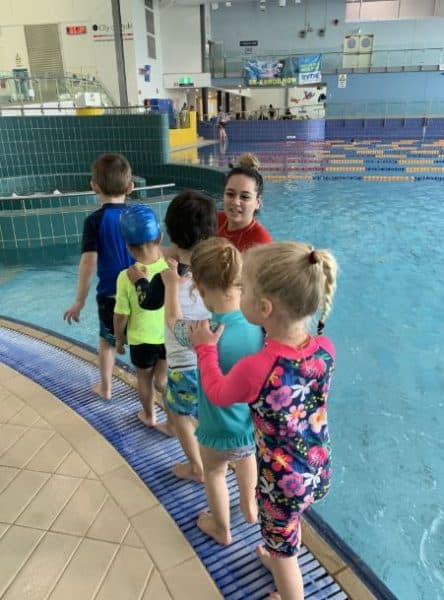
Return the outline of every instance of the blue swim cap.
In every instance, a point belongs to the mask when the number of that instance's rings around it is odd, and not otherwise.
[[[160,236],[161,232],[157,218],[153,210],[148,205],[140,204],[134,204],[124,209],[120,217],[120,225],[123,237],[128,245],[137,245],[155,240]]]

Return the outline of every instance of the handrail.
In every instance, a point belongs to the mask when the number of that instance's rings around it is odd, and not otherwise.
[[[5,200],[28,200],[34,198],[59,198],[77,196],[83,196],[95,194],[92,190],[90,191],[74,192],[65,192],[41,193],[31,193],[27,195],[17,195],[13,193],[9,196],[0,196],[0,201]],[[169,183],[167,184],[159,184],[148,186],[143,186],[134,188],[133,192],[137,191],[146,190],[161,189],[163,196],[163,188],[169,188],[177,186],[175,183]]]
[[[355,69],[364,70],[390,69],[402,71],[406,68],[421,70],[428,67],[434,67],[437,71],[444,62],[444,47],[431,47],[430,48],[376,49],[369,53],[361,52],[344,52],[343,49],[335,51],[328,50],[324,51],[320,49],[315,52],[321,53],[321,71],[325,74],[333,74],[343,72],[351,72]],[[280,60],[290,57],[297,57],[305,55],[298,51],[292,52],[287,51],[277,54],[275,50],[269,53],[242,55],[238,54],[234,55],[225,54],[221,57],[212,56],[211,73],[213,78],[226,77],[243,77],[243,67],[244,61],[253,59],[264,60]],[[365,56],[367,64],[362,64],[361,60]]]

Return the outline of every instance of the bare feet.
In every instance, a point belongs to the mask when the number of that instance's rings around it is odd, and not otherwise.
[[[203,512],[198,515],[197,525],[199,529],[212,538],[219,544],[223,545],[227,545],[231,544],[232,540],[231,533],[224,531],[217,527],[212,514],[208,512]]]
[[[246,522],[250,524],[255,524],[258,520],[258,507],[256,502],[254,498],[250,501],[246,501],[241,496],[240,501],[240,508]]]
[[[92,392],[100,396],[103,400],[111,400],[111,390],[104,390],[101,383],[97,383],[92,386]]]
[[[150,427],[154,427],[156,426],[156,422],[155,417],[147,415],[144,410],[137,412],[137,417],[145,426]]]
[[[179,463],[173,465],[172,470],[173,474],[178,478],[181,479],[194,481],[199,483],[203,483],[204,479],[202,470],[194,466],[189,463]]]
[[[270,555],[263,545],[260,545],[256,547],[256,553],[258,557],[259,558],[266,569],[271,571],[271,566]]]
[[[174,427],[167,421],[165,422],[160,423],[156,423],[152,426],[160,432],[169,437],[175,437],[176,433]]]

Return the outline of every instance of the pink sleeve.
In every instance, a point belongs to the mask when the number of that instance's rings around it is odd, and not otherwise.
[[[239,402],[251,403],[256,400],[272,367],[275,357],[264,349],[257,353],[245,357],[235,364],[227,374],[223,375],[218,363],[218,350],[216,345],[202,344],[195,348],[198,358],[198,365],[204,393],[212,404],[223,407]]]
[[[319,346],[329,353],[332,357],[333,358],[335,358],[335,347],[331,340],[328,338],[324,336],[320,336],[316,338],[319,345]]]

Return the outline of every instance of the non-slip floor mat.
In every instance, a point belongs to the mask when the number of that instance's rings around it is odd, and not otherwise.
[[[98,380],[98,369],[89,363],[45,342],[0,326],[0,361],[21,373],[48,390],[85,419],[116,448],[156,496],[173,518],[197,553],[226,600],[263,600],[274,589],[271,576],[263,567],[255,555],[255,548],[261,541],[258,527],[244,522],[240,512],[237,488],[233,472],[228,477],[231,499],[233,543],[227,547],[221,547],[204,535],[196,526],[197,514],[207,507],[203,485],[178,480],[171,473],[171,464],[185,460],[178,442],[142,425],[135,415],[140,408],[135,389],[115,378],[113,384],[113,399],[109,402],[102,401],[90,391],[91,385]],[[298,559],[303,575],[306,600],[346,600],[347,596],[306,548],[302,548]],[[158,408],[158,420],[164,420],[165,416],[162,410]]]

